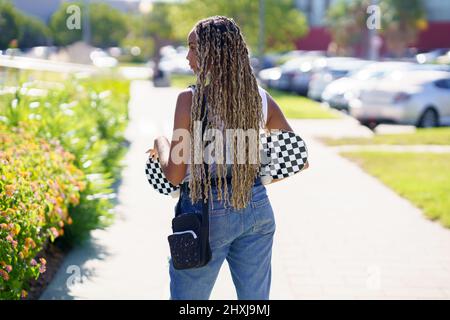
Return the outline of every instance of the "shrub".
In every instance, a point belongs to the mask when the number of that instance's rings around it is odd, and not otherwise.
[[[8,129],[4,125],[0,125],[0,190],[0,299],[26,297],[26,283],[29,278],[36,278],[44,272],[46,263],[45,258],[35,260],[36,255],[42,250],[48,240],[52,241],[56,238],[64,234],[64,225],[73,223],[68,211],[69,205],[77,205],[80,200],[80,192],[84,190],[86,185],[85,176],[74,164],[75,156],[63,149],[58,140],[45,141],[19,128]]]
[[[89,234],[91,230],[107,226],[112,222],[115,193],[111,186],[119,178],[122,167],[121,160],[125,152],[126,142],[123,135],[128,119],[128,81],[96,79],[79,81],[72,79],[62,84],[23,83],[15,93],[0,95],[0,163],[0,298],[17,298],[26,296],[27,281],[32,278],[37,279],[45,269],[45,258],[38,259],[37,254],[51,241],[58,237],[70,245],[82,242]]]

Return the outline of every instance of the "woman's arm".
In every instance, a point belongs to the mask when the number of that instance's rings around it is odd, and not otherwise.
[[[270,95],[269,93],[266,93],[268,105],[268,116],[266,125],[269,130],[280,130],[293,131],[287,120],[284,115],[280,107]],[[268,184],[277,182],[283,180],[284,179],[274,179]],[[308,160],[302,170],[308,169],[309,165]]]
[[[158,137],[155,141],[155,149],[158,155],[162,171],[168,180],[175,186],[181,183],[185,176],[187,168],[187,163],[189,154],[190,142],[189,136],[190,116],[190,112],[192,100],[192,92],[189,90],[185,90],[178,95],[174,119],[173,133],[171,142],[170,143],[166,137]],[[184,150],[180,153],[174,153],[174,147],[177,151]],[[189,135],[181,134],[182,138],[180,140],[180,133],[186,133]],[[180,158],[174,161],[175,156]]]

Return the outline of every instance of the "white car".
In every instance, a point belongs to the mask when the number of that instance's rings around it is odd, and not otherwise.
[[[332,82],[327,86],[322,94],[322,101],[327,102],[329,106],[340,110],[348,111],[350,101],[358,96],[361,88],[371,82],[381,81],[385,77],[398,72],[420,70],[433,70],[450,71],[450,70],[447,66],[426,64],[420,64],[408,62],[396,61],[385,61],[372,63],[361,69],[351,73],[347,76]]]
[[[416,71],[395,72],[380,81],[370,83],[362,89],[358,98],[353,99],[350,103],[350,114],[357,119],[364,125],[373,128],[382,123],[392,123],[414,125],[420,127],[433,127],[446,124],[450,124],[450,72],[443,71],[415,70]]]
[[[118,62],[117,58],[112,57],[104,51],[100,49],[96,49],[90,53],[90,59],[92,60],[92,64],[100,68],[112,68],[117,66]]]
[[[412,69],[415,64],[407,62],[374,62],[361,69],[351,73],[349,75],[331,82],[325,89],[322,94],[322,101],[327,102],[330,107],[342,110],[348,110],[350,100],[358,96],[360,88],[368,81],[376,81],[386,76],[390,73],[397,70],[403,70]]]
[[[347,57],[336,57],[334,58],[325,58],[315,61],[312,75],[308,90],[308,97],[312,99],[320,101],[322,97],[322,94],[327,86],[334,80],[347,76],[348,74],[365,66],[373,62]]]

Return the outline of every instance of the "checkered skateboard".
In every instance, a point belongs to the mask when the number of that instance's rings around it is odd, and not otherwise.
[[[264,183],[267,183],[273,179],[282,179],[291,176],[300,171],[304,168],[308,157],[308,153],[306,145],[302,138],[294,133],[287,131],[279,130],[270,132],[270,134],[262,133],[260,139],[261,168],[260,175]],[[146,164],[145,171],[148,181],[156,191],[165,195],[174,195],[178,194],[179,186],[172,185],[165,177],[158,161],[148,158]]]

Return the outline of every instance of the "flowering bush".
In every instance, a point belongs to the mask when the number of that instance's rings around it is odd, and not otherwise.
[[[65,224],[71,224],[72,220],[68,212],[69,204],[76,205],[80,199],[80,192],[86,188],[86,178],[83,172],[73,164],[75,157],[62,148],[58,140],[52,140],[48,142],[44,139],[37,139],[31,134],[21,129],[16,128],[10,129],[0,124],[0,285],[0,299],[26,297],[26,281],[31,278],[37,278],[39,274],[45,272],[46,264],[45,257],[35,261],[36,255],[42,250],[48,240],[52,241],[63,234]]]
[[[122,167],[120,162],[126,150],[125,145],[124,133],[128,120],[129,81],[96,78],[87,80],[79,80],[73,79],[54,86],[48,90],[48,83],[43,89],[39,88],[39,84],[23,84],[15,94],[0,96],[0,114],[6,114],[0,118],[9,127],[25,127],[37,137],[41,137],[48,140],[58,139],[65,150],[75,155],[74,164],[86,174],[88,180],[85,190],[81,193],[79,204],[68,207],[74,223],[65,229],[65,238],[69,244],[78,243],[87,238],[90,230],[109,225],[113,217],[113,205],[111,201],[115,196],[111,186],[119,178]],[[47,92],[41,96],[30,95],[32,90],[39,90]]]
[[[45,271],[46,263],[45,258],[37,258],[38,253],[44,248],[47,242],[63,235],[62,239],[70,245],[86,239],[92,229],[105,227],[112,222],[115,193],[111,186],[119,178],[122,167],[120,161],[126,151],[124,133],[128,119],[129,81],[103,79],[78,80],[74,79],[51,87],[39,88],[39,84],[22,84],[16,92],[0,95],[0,242],[0,299],[25,297],[28,279],[36,278]]]

